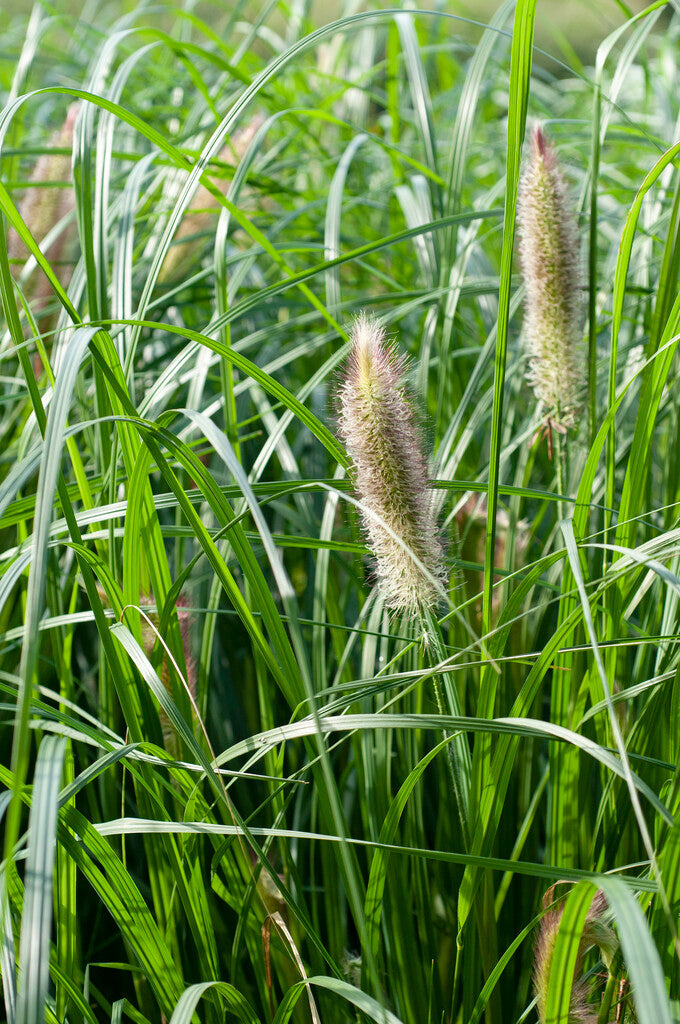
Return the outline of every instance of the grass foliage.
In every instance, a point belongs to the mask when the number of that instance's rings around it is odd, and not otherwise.
[[[566,43],[549,54],[533,48],[536,0],[506,0],[486,27],[438,10],[344,8],[335,23],[315,30],[306,2],[139,4],[125,16],[88,2],[77,20],[44,3],[3,31],[0,71],[0,296],[0,813],[5,841],[0,873],[0,971],[7,1024],[188,1021],[508,1024],[538,1020],[532,978],[538,930],[549,959],[538,1002],[546,1020],[667,1024],[680,1018],[680,467],[678,379],[680,232],[678,13],[661,1],[633,17],[624,5],[586,68]],[[448,603],[421,622],[385,610],[372,578],[348,457],[338,438],[338,397],[353,315],[371,310],[410,359],[409,382],[424,425],[448,572]],[[553,141],[578,214],[584,276],[584,406],[574,430],[553,429],[529,388],[514,225],[527,126],[537,118]],[[572,1010],[574,971],[586,1005]]]

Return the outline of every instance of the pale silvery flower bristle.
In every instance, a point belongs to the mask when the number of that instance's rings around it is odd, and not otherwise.
[[[554,150],[539,126],[532,131],[530,159],[522,177],[518,199],[519,256],[526,289],[524,331],[530,358],[529,380],[537,397],[553,421],[566,427],[573,426],[582,403],[585,357],[582,339],[583,304],[578,230],[566,183],[558,166]]]
[[[340,433],[354,465],[357,491],[364,506],[363,520],[369,546],[375,558],[376,579],[387,607],[413,613],[440,603],[445,575],[442,545],[439,537],[427,475],[427,468],[414,413],[407,394],[405,379],[405,361],[387,341],[384,329],[373,319],[363,314],[356,319],[351,332],[352,346],[346,378],[341,390]],[[385,523],[402,544],[375,517]]]

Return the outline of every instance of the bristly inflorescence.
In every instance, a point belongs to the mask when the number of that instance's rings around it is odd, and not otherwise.
[[[387,607],[413,613],[441,602],[445,574],[442,545],[439,537],[420,434],[407,392],[405,379],[406,361],[387,341],[385,331],[375,319],[363,314],[354,321],[351,333],[352,347],[345,381],[341,390],[340,433],[354,465],[357,491],[363,506],[363,519],[369,545],[375,558],[376,579]]]
[[[23,197],[19,211],[24,222],[35,239],[40,242],[56,224],[74,210],[75,204],[73,189],[63,184],[71,179],[71,152],[75,126],[80,106],[76,101],[69,108],[64,123],[51,135],[48,152],[38,157],[29,179],[31,186]],[[20,267],[27,261],[28,249],[13,229],[9,235],[8,245],[10,258]],[[60,263],[64,257],[64,252],[69,240],[69,231],[63,230],[47,251],[46,256],[51,262]],[[67,265],[69,281],[71,267]],[[43,290],[49,293],[51,288]]]
[[[618,948],[618,939],[608,922],[608,910],[606,900],[602,891],[598,889],[589,908],[579,943],[570,996],[569,1010],[567,1020],[568,1024],[598,1024],[598,1008],[588,1001],[591,988],[590,980],[584,972],[584,959],[589,948],[597,947],[605,964],[609,969]],[[540,1024],[546,1024],[546,1008],[550,975],[558,932],[564,909],[564,902],[552,907],[556,886],[551,886],[544,896],[543,905],[547,911],[542,918],[534,953],[534,967],[533,978]]]
[[[573,426],[582,403],[585,359],[582,339],[583,305],[579,239],[575,213],[570,202],[567,185],[558,165],[554,150],[539,125],[532,131],[529,161],[522,176],[518,201],[519,254],[526,290],[524,330],[530,357],[529,380],[537,397],[554,423],[567,427]]]

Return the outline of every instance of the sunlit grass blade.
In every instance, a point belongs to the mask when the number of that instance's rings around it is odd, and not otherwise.
[[[16,839],[18,828],[18,816],[22,789],[28,768],[29,715],[30,701],[37,661],[37,632],[44,599],[48,532],[53,513],[53,506],[62,455],[64,432],[75,380],[85,353],[95,332],[93,328],[83,328],[76,331],[68,356],[60,369],[49,411],[36,502],[36,518],[27,597],[26,626],[21,665],[22,686],[19,698],[19,719],[14,734],[12,753],[12,768],[15,775],[15,796],[8,815],[5,839],[7,857]]]
[[[259,1024],[259,1019],[252,1008],[237,989],[225,982],[204,982],[187,988],[180,998],[170,1019],[170,1024],[190,1024],[199,1001],[205,996],[217,996],[233,1015],[244,1024]]]

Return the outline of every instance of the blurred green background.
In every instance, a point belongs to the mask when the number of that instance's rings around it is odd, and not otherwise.
[[[551,0],[537,0],[536,43],[556,55],[575,57],[586,63],[592,61],[598,43],[611,31],[633,14],[649,5],[642,0]],[[351,0],[311,0],[311,20],[315,26],[323,25],[347,13],[363,10],[403,6],[413,10],[438,10],[461,15],[475,21],[486,22],[500,4],[500,0],[432,0],[428,3],[406,2],[363,3]],[[63,14],[80,14],[84,19],[96,23],[106,11],[108,24],[117,11],[122,14],[140,7],[138,0],[59,0],[41,5],[49,12]],[[210,3],[198,3],[195,9],[197,14],[209,22],[238,7],[248,12],[244,17],[252,18],[255,8],[262,12],[269,3],[263,2],[242,4],[237,0],[217,0]],[[3,0],[0,4],[0,32],[12,21],[28,17],[34,5],[34,0]],[[299,9],[305,6],[304,0],[291,0],[290,4],[281,4],[280,8]],[[164,3],[155,3],[149,13],[150,19],[157,19]],[[282,17],[279,11],[267,19],[270,23]]]

